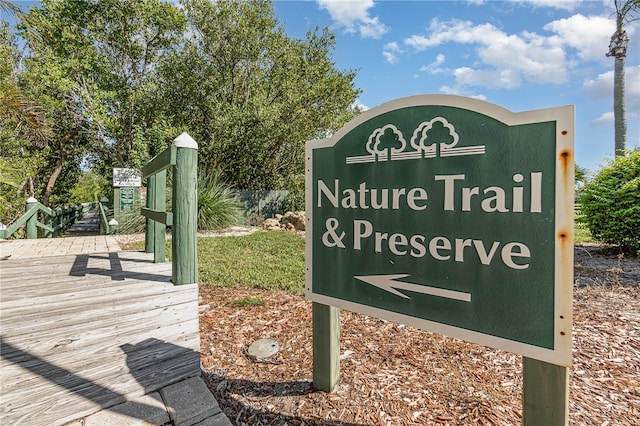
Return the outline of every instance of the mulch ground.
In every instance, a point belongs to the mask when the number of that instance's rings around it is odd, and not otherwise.
[[[341,315],[341,382],[332,393],[312,391],[312,345],[311,304],[302,297],[281,292],[201,286],[202,300],[212,308],[200,317],[202,362],[209,386],[226,414],[234,425],[514,425],[522,423],[522,367],[521,356],[342,310]],[[569,420],[571,425],[639,425],[640,419],[640,259],[613,255],[596,246],[578,246],[576,250],[574,298],[573,365],[570,371],[570,403]],[[247,354],[248,345],[260,338],[272,338],[281,342],[280,352],[266,360],[257,360]],[[251,296],[262,296],[265,306],[236,307],[229,303]]]

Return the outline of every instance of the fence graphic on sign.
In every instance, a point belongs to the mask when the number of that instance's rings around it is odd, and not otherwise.
[[[445,117],[436,117],[431,120],[420,123],[414,131],[408,145],[402,132],[394,124],[388,124],[374,130],[370,135],[366,144],[366,149],[369,154],[360,156],[350,156],[346,158],[346,164],[366,163],[434,158],[438,157],[438,148],[441,157],[447,157],[477,155],[485,154],[485,145],[465,146],[461,147],[457,146],[460,138],[453,125]],[[440,127],[448,133],[444,139],[433,136],[436,126]],[[409,144],[412,149],[406,150]]]

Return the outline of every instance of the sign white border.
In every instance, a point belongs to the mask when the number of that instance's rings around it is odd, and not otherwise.
[[[113,168],[112,173],[113,187],[140,187],[142,180],[140,171],[136,169],[128,168]]]
[[[395,100],[364,112],[344,126],[329,139],[308,141],[306,145],[305,183],[306,225],[306,298],[312,301],[419,328],[471,342],[516,353],[534,359],[568,367],[572,361],[572,312],[574,255],[573,250],[574,181],[574,106],[567,106],[521,112],[512,112],[497,105],[475,99],[449,95],[420,95]],[[370,119],[379,115],[398,109],[425,105],[456,107],[481,113],[511,126],[544,122],[556,122],[555,230],[554,313],[554,349],[548,349],[486,334],[393,312],[344,300],[313,293],[312,289],[313,255],[313,183],[312,169],[314,149],[332,147],[351,130]]]

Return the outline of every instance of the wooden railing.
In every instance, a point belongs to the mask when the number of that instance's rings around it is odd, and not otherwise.
[[[151,160],[142,170],[142,177],[147,179],[147,206],[140,211],[147,219],[145,238],[145,252],[154,254],[154,263],[165,262],[165,249],[166,227],[172,226],[172,278],[174,285],[198,283],[197,258],[197,154],[198,144],[185,132],[175,139],[171,146]],[[166,170],[173,166],[172,212],[166,212]]]
[[[84,217],[90,210],[94,208],[96,203],[84,203],[80,205],[62,208],[52,209],[38,202],[35,198],[31,197],[26,202],[25,213],[12,224],[5,229],[0,229],[0,239],[5,239],[10,237],[24,225],[26,229],[26,239],[34,239],[38,238],[38,228],[44,229],[44,238],[50,238],[59,236],[76,222]],[[43,217],[43,222],[41,222],[39,216]]]
[[[102,201],[98,203],[98,207],[100,219],[100,235],[109,235],[115,233],[117,229],[118,223],[114,218],[109,220],[110,212]]]

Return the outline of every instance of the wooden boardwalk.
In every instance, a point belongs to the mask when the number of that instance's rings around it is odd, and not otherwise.
[[[200,375],[198,318],[198,285],[175,286],[170,283],[171,263],[153,264],[152,255],[139,252],[108,252],[0,260],[0,425],[61,425],[123,402],[128,401],[189,377]]]

